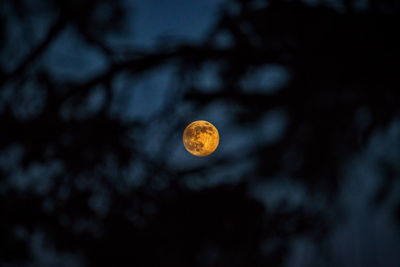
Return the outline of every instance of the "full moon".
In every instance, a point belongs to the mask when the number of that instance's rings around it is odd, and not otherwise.
[[[185,128],[183,135],[183,143],[186,150],[193,155],[200,157],[207,156],[214,152],[218,146],[219,142],[219,134],[217,129],[214,125],[207,121],[202,120],[198,120],[191,123]]]

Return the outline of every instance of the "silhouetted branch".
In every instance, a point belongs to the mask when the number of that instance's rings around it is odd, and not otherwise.
[[[0,82],[0,87],[10,80],[17,77],[23,73],[36,59],[42,55],[45,51],[49,45],[58,35],[62,31],[66,25],[66,20],[60,16],[51,28],[40,44],[37,45],[22,61],[16,68],[15,70],[8,74],[4,76],[4,77]]]
[[[237,92],[233,91],[221,91],[214,93],[207,93],[197,90],[195,91],[191,91],[185,94],[185,97],[187,100],[196,101],[196,102],[206,104],[216,100],[221,100],[228,101],[239,102],[244,105],[255,105],[263,108],[264,109],[269,109],[271,108],[289,104],[291,100],[288,96],[288,94],[284,89],[279,93],[272,94],[260,93]]]
[[[139,75],[144,72],[152,70],[172,60],[178,60],[182,62],[190,62],[190,64],[201,64],[210,61],[216,61],[228,58],[240,58],[249,62],[257,63],[263,61],[263,60],[272,63],[281,63],[284,61],[280,56],[275,54],[274,51],[268,51],[264,49],[260,50],[255,49],[251,51],[237,49],[233,50],[225,49],[219,49],[210,47],[198,46],[181,46],[170,52],[141,53],[132,59],[114,63],[105,71],[99,74],[85,82],[80,84],[70,84],[69,87],[74,88],[67,92],[65,97],[67,98],[75,94],[82,92],[99,84],[101,84],[113,78],[117,74],[124,72],[129,72],[133,75]]]

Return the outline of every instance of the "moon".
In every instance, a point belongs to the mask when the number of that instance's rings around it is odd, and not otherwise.
[[[195,156],[202,157],[209,155],[215,151],[219,144],[219,133],[217,129],[214,125],[207,121],[202,120],[198,120],[191,123],[185,128],[183,135],[183,143],[186,150],[190,153]]]

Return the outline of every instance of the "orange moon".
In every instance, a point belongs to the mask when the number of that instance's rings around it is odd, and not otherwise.
[[[201,157],[209,155],[215,151],[219,144],[219,133],[217,129],[214,125],[207,121],[202,120],[198,120],[191,123],[185,128],[183,135],[183,143],[186,150],[190,153],[195,156]]]

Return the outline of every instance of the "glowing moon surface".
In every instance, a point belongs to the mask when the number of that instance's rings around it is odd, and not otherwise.
[[[196,156],[202,157],[207,156],[214,152],[218,146],[219,142],[219,134],[217,129],[214,125],[207,121],[202,120],[198,120],[191,123],[185,128],[183,135],[183,143],[186,150],[190,153]]]

